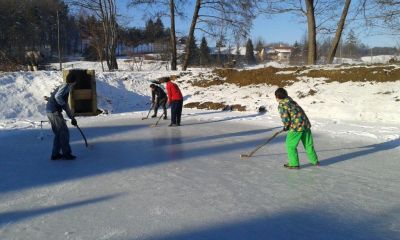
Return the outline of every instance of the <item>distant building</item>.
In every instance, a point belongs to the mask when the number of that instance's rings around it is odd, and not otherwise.
[[[279,45],[281,46],[273,47],[264,47],[261,51],[259,55],[260,59],[263,61],[267,60],[268,61],[287,62],[289,62],[289,60],[291,53],[291,48],[287,46],[285,46]]]

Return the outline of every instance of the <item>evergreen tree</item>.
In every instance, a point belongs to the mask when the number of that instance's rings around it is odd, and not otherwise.
[[[307,63],[308,49],[308,43],[307,34],[304,34],[302,39],[301,40],[300,44],[301,50],[301,60],[300,64],[304,64]]]
[[[164,38],[165,37],[164,26],[160,18],[157,18],[156,22],[154,24],[154,36],[155,40],[159,40]]]
[[[20,0],[16,1],[0,0],[0,52],[8,58],[13,59],[19,63],[24,63],[25,59],[25,51],[42,51],[41,53],[50,58],[52,53],[56,53],[58,49],[57,22],[57,12],[58,10],[60,26],[61,52],[74,49],[72,44],[76,45],[75,38],[79,34],[76,26],[72,26],[77,22],[69,16],[68,7],[64,1],[60,0],[48,0],[44,1]]]
[[[200,65],[202,65],[202,66],[210,64],[210,49],[209,49],[207,41],[205,37],[203,37],[201,41],[200,50]]]
[[[256,51],[258,51],[260,53],[264,47],[264,43],[260,38],[257,42],[256,47]]]
[[[149,19],[146,24],[145,31],[146,40],[149,42],[154,42],[155,40],[155,26],[154,22],[150,19]]]
[[[289,60],[290,64],[295,65],[301,64],[302,50],[302,48],[298,42],[296,41],[292,47],[292,48]]]
[[[246,51],[245,58],[248,64],[255,64],[256,62],[256,60],[254,54],[254,49],[252,41],[249,38],[246,45]]]
[[[217,41],[216,43],[217,55],[216,63],[221,66],[223,65],[222,56],[221,48],[226,46],[225,45],[226,40],[224,36],[222,34]]]
[[[349,54],[349,56],[350,58],[354,56],[355,54],[355,56],[359,55],[357,53],[358,40],[356,36],[356,35],[353,30],[350,30],[347,36],[346,41],[346,45],[347,51]]]
[[[196,44],[196,40],[194,36],[193,36],[192,40],[189,44],[190,51],[189,60],[189,65],[198,65],[199,63],[199,50],[197,45]]]

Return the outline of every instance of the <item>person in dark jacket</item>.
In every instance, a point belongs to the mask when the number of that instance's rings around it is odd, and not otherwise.
[[[75,77],[71,74],[67,74],[66,82],[55,88],[51,94],[47,99],[46,112],[54,134],[53,148],[52,151],[51,160],[74,160],[77,156],[72,155],[71,148],[69,142],[69,131],[64,118],[62,114],[63,109],[71,120],[71,124],[75,126],[77,125],[77,121],[73,115],[69,106],[68,103],[69,94],[72,88],[75,84]],[[62,153],[61,155],[60,150]]]
[[[167,110],[166,106],[167,102],[167,96],[163,89],[155,84],[151,84],[150,86],[152,94],[152,102],[154,113],[151,117],[153,117],[151,118],[157,117],[157,112],[159,107],[162,106],[164,114],[164,115],[163,119],[167,119]]]
[[[300,141],[302,142],[307,154],[309,161],[314,165],[319,165],[318,157],[314,148],[313,140],[313,136],[311,130],[311,124],[307,116],[304,111],[293,99],[288,96],[287,91],[283,88],[278,88],[275,92],[276,100],[279,102],[278,109],[284,126],[283,131],[287,131],[286,141],[285,141],[288,157],[288,164],[284,164],[284,167],[291,169],[299,169],[299,160],[298,156],[297,147]]]
[[[168,98],[168,103],[171,107],[171,122],[169,126],[180,126],[181,124],[181,117],[183,105],[183,96],[179,88],[175,83],[171,82],[171,81],[170,77],[164,77],[160,79],[160,82],[164,82],[166,83],[166,87]]]

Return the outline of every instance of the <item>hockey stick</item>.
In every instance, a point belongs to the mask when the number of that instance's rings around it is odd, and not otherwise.
[[[150,125],[150,127],[156,127],[159,122],[164,115],[164,113],[162,114],[161,115],[158,119],[155,124]]]
[[[239,156],[243,159],[244,158],[248,158],[252,157],[253,154],[262,147],[266,145],[267,144],[278,135],[284,131],[282,130],[277,132],[265,142],[262,144],[258,146],[252,151],[248,154],[242,154]]]
[[[78,125],[76,125],[77,128],[81,134],[85,142],[86,149],[87,147],[88,149],[88,145],[87,140],[85,136],[82,131]]]
[[[43,122],[48,122],[45,120],[41,120],[40,123],[40,127],[41,129],[40,130],[39,139],[42,140],[44,139],[43,124]]]
[[[147,119],[148,119],[149,116],[151,111],[153,108],[154,104],[152,104],[148,112],[147,116],[142,118],[142,120]]]

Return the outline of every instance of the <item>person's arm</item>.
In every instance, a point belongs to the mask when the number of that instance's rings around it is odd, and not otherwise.
[[[61,86],[55,95],[55,99],[58,104],[62,107],[70,119],[74,119],[74,117],[70,108],[68,104],[69,103],[64,100],[69,98],[67,96],[65,99],[65,96],[69,94],[70,90],[70,86],[67,84],[63,84],[65,85]]]
[[[63,106],[67,104],[67,103],[64,98],[66,94],[70,94],[69,93],[70,88],[69,88],[68,84],[62,84],[64,85],[60,86],[55,95],[55,99],[57,103],[61,106]]]
[[[155,102],[155,89],[152,89],[152,100],[151,101],[153,105]]]
[[[171,84],[167,83],[166,87],[168,99],[168,104],[170,105],[172,94]]]

